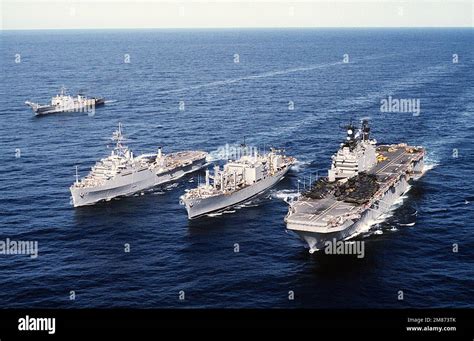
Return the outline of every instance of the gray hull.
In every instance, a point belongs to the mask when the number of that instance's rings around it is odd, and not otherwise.
[[[288,171],[290,167],[287,167],[271,177],[270,176],[252,185],[238,191],[227,194],[223,194],[207,198],[189,199],[184,199],[183,202],[187,210],[189,219],[194,219],[207,214],[218,212],[245,202],[254,197],[264,192],[279,182]]]
[[[362,213],[359,219],[347,221],[342,227],[336,231],[323,233],[319,232],[303,231],[299,229],[299,224],[292,222],[291,219],[285,219],[287,223],[287,229],[292,230],[308,245],[310,253],[324,249],[327,242],[332,242],[334,239],[338,241],[348,239],[358,235],[361,232],[365,231],[379,218],[384,214],[389,212],[398,199],[410,189],[410,184],[411,180],[407,181],[403,176],[392,188],[387,190],[377,204],[371,206]],[[416,170],[421,171],[423,165],[423,161],[417,165]]]
[[[101,106],[105,104],[105,100],[101,98],[96,98],[94,105],[74,103],[74,104],[67,106],[58,106],[38,105],[30,102],[26,102],[27,105],[30,106],[36,116],[39,116],[51,114],[69,112],[92,112],[97,107]]]
[[[102,201],[108,201],[115,197],[129,196],[134,194],[178,179],[186,174],[196,171],[204,167],[206,163],[206,159],[201,159],[185,167],[177,168],[167,173],[157,174],[148,169],[123,176],[119,175],[113,179],[106,182],[104,185],[91,188],[81,188],[71,187],[71,191],[74,207],[89,205]]]

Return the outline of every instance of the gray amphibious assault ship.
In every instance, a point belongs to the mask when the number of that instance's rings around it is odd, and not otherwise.
[[[347,138],[345,142],[332,158],[332,164],[327,177],[322,178],[312,184],[310,189],[290,204],[288,213],[284,220],[287,225],[287,229],[296,232],[309,247],[310,253],[324,248],[327,241],[348,239],[367,227],[376,219],[389,210],[395,201],[409,189],[409,182],[417,179],[423,175],[425,149],[421,147],[409,146],[403,143],[391,145],[377,145],[375,140],[369,139],[370,127],[365,119],[357,133],[351,123],[347,128]]]
[[[76,171],[76,181],[70,188],[74,207],[94,204],[103,200],[108,201],[116,197],[131,195],[156,186],[176,180],[186,174],[198,170],[206,165],[207,152],[200,151],[183,151],[164,155],[160,147],[157,154],[145,154],[135,157],[132,151],[122,144],[123,139],[121,123],[111,139],[116,142],[116,146],[108,157],[102,159],[95,164],[88,175],[80,181]]]

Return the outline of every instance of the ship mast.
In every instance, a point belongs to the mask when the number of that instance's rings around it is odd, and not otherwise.
[[[122,129],[122,125],[120,121],[118,125],[118,130],[114,133],[112,138],[116,143],[116,149],[121,149],[122,145],[121,144],[122,139],[123,141]]]
[[[119,122],[118,129],[113,133],[112,140],[116,142],[116,147],[115,145],[114,151],[116,151],[118,156],[119,155],[124,156],[127,150],[127,148],[122,145],[122,140],[123,142],[124,137],[122,133],[122,126],[121,122]]]
[[[118,133],[117,140],[117,146],[121,146],[122,134],[122,125],[120,121],[119,123]]]

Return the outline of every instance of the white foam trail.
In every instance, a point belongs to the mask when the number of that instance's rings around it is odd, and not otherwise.
[[[422,170],[422,173],[425,174],[426,172],[431,170],[437,167],[438,165],[437,163],[433,163],[431,164],[424,164],[424,166]]]
[[[219,86],[232,84],[244,81],[265,78],[289,74],[293,73],[298,72],[310,71],[322,68],[334,66],[344,64],[344,62],[342,61],[318,64],[303,67],[297,67],[281,70],[272,71],[266,72],[259,74],[246,76],[224,80],[211,82],[182,88],[178,89],[166,90],[156,92],[159,94],[164,94],[177,93],[186,91]],[[382,55],[377,55],[369,56],[350,62],[355,63],[362,61],[372,60],[374,59],[385,58],[389,56],[393,56],[398,54],[386,54]]]
[[[177,187],[178,185],[178,183],[174,183],[167,185],[163,188],[166,190],[170,190]]]
[[[164,94],[177,93],[192,90],[196,90],[204,88],[214,87],[218,86],[227,85],[244,81],[257,79],[271,77],[288,74],[296,72],[309,71],[314,70],[320,68],[328,67],[343,64],[343,61],[338,62],[328,63],[312,65],[307,67],[300,67],[292,68],[284,70],[280,70],[267,72],[255,75],[244,76],[242,77],[212,82],[171,90],[161,91],[157,94]]]
[[[291,202],[295,199],[299,197],[301,194],[296,191],[292,190],[278,190],[280,191],[275,191],[270,194],[272,198],[279,199],[285,201],[286,203],[290,203]]]
[[[370,105],[379,102],[381,98],[385,98],[395,94],[402,90],[410,89],[431,81],[433,77],[441,77],[452,72],[452,68],[450,68],[443,63],[443,64],[427,67],[423,69],[415,71],[397,80],[390,80],[378,87],[377,90],[367,93],[362,96],[355,98],[349,98],[338,102],[338,106],[341,108],[351,108]]]
[[[291,170],[292,170],[296,172],[300,172],[302,168],[304,168],[311,163],[309,162],[311,161],[304,161],[296,160],[296,162],[291,166]]]
[[[106,104],[108,104],[117,102],[117,100],[107,100],[103,102]]]
[[[224,214],[231,214],[236,212],[237,211],[235,209],[240,209],[241,208],[245,206],[237,206],[233,208],[236,208],[234,209],[232,210],[227,210],[219,212],[207,214],[207,216],[212,218],[214,217],[218,217],[223,215]]]
[[[411,223],[404,224],[400,223],[397,225],[404,226],[413,226],[417,223],[415,222]]]
[[[393,204],[391,205],[389,213],[390,212],[392,212],[403,204],[404,200],[408,198],[408,193],[412,187],[412,185],[408,185],[407,188],[403,194],[395,200]]]
[[[249,201],[239,205],[235,206],[236,209],[247,208],[251,207],[255,207],[259,206],[258,203],[258,199],[254,201]]]

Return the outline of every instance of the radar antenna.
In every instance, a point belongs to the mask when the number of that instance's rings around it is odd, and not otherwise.
[[[114,149],[119,155],[123,154],[122,155],[126,153],[127,148],[122,145],[122,140],[123,142],[124,138],[122,131],[122,125],[120,121],[118,125],[118,130],[116,130],[113,134],[111,139],[116,142],[116,145]]]

